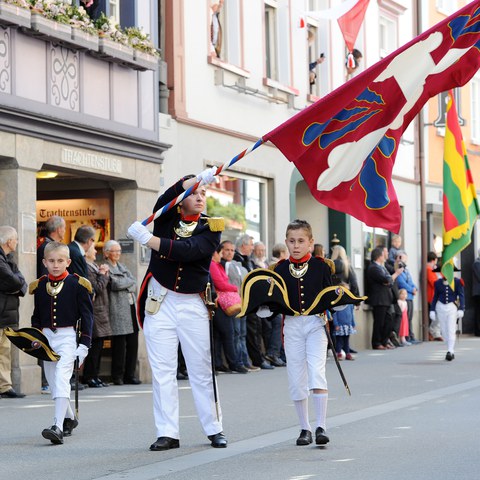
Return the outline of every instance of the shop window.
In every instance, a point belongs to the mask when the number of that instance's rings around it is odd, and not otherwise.
[[[265,199],[265,182],[261,179],[247,177],[243,177],[225,174],[219,176],[219,183],[211,185],[207,193],[208,197],[207,202],[207,213],[212,216],[220,216],[225,218],[225,231],[222,238],[234,241],[241,233],[246,233],[252,236],[255,241],[265,241],[266,236],[265,225],[265,220],[266,216],[264,210],[266,204]]]
[[[471,81],[470,109],[471,115],[471,141],[476,144],[480,144],[480,76],[476,75]]]
[[[318,27],[309,23],[307,36],[308,42],[309,82],[310,94],[320,98],[321,92],[322,76],[321,71],[322,67],[320,65],[325,61],[325,52],[320,48],[318,37]]]

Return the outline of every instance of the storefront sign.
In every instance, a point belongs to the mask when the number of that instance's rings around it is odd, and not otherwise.
[[[96,170],[121,174],[122,172],[122,163],[120,159],[109,157],[67,148],[63,148],[62,153],[61,162],[65,164],[72,165],[86,169]]]
[[[122,253],[134,253],[134,241],[131,239],[123,238],[125,239],[118,239],[117,241],[121,247],[122,251]]]

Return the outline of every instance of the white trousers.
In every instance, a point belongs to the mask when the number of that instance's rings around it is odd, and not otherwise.
[[[44,370],[46,378],[50,387],[52,399],[59,397],[70,398],[71,389],[70,380],[74,369],[75,353],[77,346],[75,330],[71,327],[67,328],[58,328],[55,332],[48,328],[43,328],[43,333],[47,338],[51,347],[61,358],[56,362],[44,361]]]
[[[293,401],[303,400],[308,397],[310,390],[317,389],[328,390],[325,371],[327,346],[328,342],[324,328],[325,320],[321,317],[313,316],[286,316],[284,323],[284,345],[287,362],[287,371],[290,395]]]
[[[441,332],[444,339],[447,345],[447,350],[452,353],[454,353],[456,337],[455,336],[456,331],[457,313],[457,309],[456,305],[452,302],[445,304],[438,301],[435,308],[436,315],[440,323]]]
[[[212,435],[222,431],[220,404],[218,407],[218,420],[216,411],[211,364],[209,323],[208,312],[199,294],[184,294],[168,291],[157,313],[153,315],[145,313],[144,330],[148,357],[152,372],[153,402],[155,424],[158,437],[166,436],[172,438],[179,439],[179,406],[178,389],[176,376],[177,372],[178,342],[180,342],[187,369],[198,416],[205,435]],[[148,285],[156,292],[159,288],[158,282],[152,278]]]

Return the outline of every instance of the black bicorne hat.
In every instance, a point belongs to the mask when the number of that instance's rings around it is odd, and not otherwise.
[[[11,342],[24,352],[36,358],[46,361],[57,361],[61,358],[57,353],[52,350],[46,337],[39,329],[32,327],[27,327],[16,330],[7,327],[5,329],[5,333]]]

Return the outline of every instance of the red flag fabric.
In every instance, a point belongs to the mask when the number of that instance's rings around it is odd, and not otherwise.
[[[379,227],[398,233],[401,222],[401,213],[391,176],[400,138],[406,128],[428,99],[446,90],[466,84],[480,67],[480,0],[476,0],[419,36],[267,134],[262,139],[274,143],[290,161],[294,163],[304,178],[313,196],[321,203],[333,209],[350,214],[370,226]]]
[[[340,17],[337,20],[349,52],[353,51],[360,27],[363,22],[368,5],[370,0],[359,0],[350,10]]]

